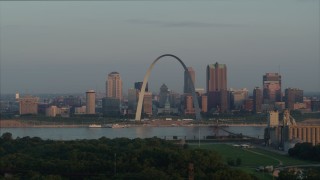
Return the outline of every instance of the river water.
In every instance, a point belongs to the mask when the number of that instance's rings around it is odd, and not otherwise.
[[[207,136],[224,136],[228,135],[227,131],[237,134],[241,134],[262,139],[263,137],[265,127],[257,126],[237,126],[223,127],[224,130],[214,127],[146,127],[140,126],[142,127],[116,128],[88,128],[84,127],[72,128],[0,128],[1,135],[6,132],[10,132],[14,137],[12,138],[29,136],[30,137],[39,137],[43,139],[60,140],[92,139],[97,139],[101,137],[111,138],[116,138],[123,137],[132,139],[137,138],[147,138],[156,137],[164,139],[173,139],[173,136],[177,136],[178,139],[199,139],[199,133],[200,135],[200,139],[204,139],[206,135]]]

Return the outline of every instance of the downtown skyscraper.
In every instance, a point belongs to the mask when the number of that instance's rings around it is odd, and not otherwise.
[[[253,91],[253,109],[255,113],[261,113],[262,111],[262,91],[259,87],[255,87]]]
[[[108,76],[106,82],[106,97],[109,98],[119,99],[121,102],[122,96],[122,80],[119,73],[117,72],[111,72]]]
[[[86,114],[95,114],[95,99],[96,101],[95,96],[96,98],[95,91],[93,90],[88,90],[86,93]]]
[[[267,74],[263,75],[263,102],[264,104],[268,104],[282,101],[281,84],[281,75],[277,73],[265,73]]]
[[[212,109],[219,112],[224,112],[228,110],[228,102],[227,81],[227,68],[225,64],[219,64],[217,61],[215,64],[211,64],[207,66],[206,79],[208,102],[208,112]]]

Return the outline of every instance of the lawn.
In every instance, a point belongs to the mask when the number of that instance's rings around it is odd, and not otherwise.
[[[244,149],[238,147],[234,147],[230,144],[201,144],[200,148],[213,150],[219,153],[227,165],[228,159],[234,159],[241,158],[241,165],[233,168],[238,168],[242,170],[255,175],[260,179],[272,179],[271,173],[256,172],[255,169],[260,166],[266,166],[273,165],[274,167],[279,165],[280,160],[284,166],[292,165],[309,164],[313,162],[300,160],[292,158],[287,155],[283,155],[272,152],[265,150],[256,148]],[[198,145],[194,144],[190,144],[190,147],[194,148],[198,148]]]

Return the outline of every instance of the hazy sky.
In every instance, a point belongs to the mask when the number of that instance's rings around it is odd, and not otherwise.
[[[227,65],[228,88],[248,88],[250,93],[255,86],[262,86],[262,76],[267,72],[280,72],[282,76],[282,88],[295,87],[308,91],[320,91],[319,26],[319,0],[268,0],[264,1],[248,0],[220,0],[218,1],[176,1],[172,2],[148,1],[124,1],[120,2],[108,1],[82,1],[78,2],[74,1],[63,2],[59,1],[31,2],[0,2],[0,37],[1,93],[14,93],[18,91],[22,93],[63,93],[84,92],[90,88],[104,93],[107,74],[113,71],[119,72],[123,80],[124,92],[133,85],[135,81],[142,81],[147,69],[154,59],[165,53],[171,53],[181,58],[187,66],[193,67],[196,73],[196,87],[205,88],[206,70],[206,65],[218,62]],[[152,91],[158,92],[162,83],[166,83],[169,88],[179,92],[183,91],[183,70],[179,63],[170,58],[163,58],[155,67],[148,83]]]

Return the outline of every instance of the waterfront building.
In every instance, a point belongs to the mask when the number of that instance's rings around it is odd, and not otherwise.
[[[296,103],[303,103],[303,90],[302,90],[295,88],[288,88],[286,89],[285,90],[285,105],[287,109],[292,110],[297,109],[294,107]]]
[[[106,83],[106,97],[109,98],[119,99],[121,103],[122,97],[122,80],[119,73],[117,72],[112,72],[109,74],[108,75]]]
[[[51,106],[47,108],[46,111],[46,116],[49,117],[56,117],[58,113],[59,115],[60,113],[59,112],[59,108],[56,106]]]
[[[187,71],[184,72],[184,93],[192,93],[192,86],[193,88],[192,83],[195,87],[195,72],[192,67],[187,67]],[[188,77],[188,72],[191,78],[191,81]]]
[[[26,96],[21,98],[19,98],[19,113],[20,115],[33,114],[35,115],[38,114],[38,105],[39,99],[38,97]]]
[[[93,90],[88,90],[86,93],[86,114],[95,114],[95,91]]]
[[[262,111],[262,91],[259,87],[255,87],[253,91],[253,111],[256,113],[261,113]]]
[[[281,75],[277,73],[265,73],[267,74],[263,75],[263,102],[266,104],[271,104],[275,102],[279,102],[282,101],[281,84]]]
[[[283,116],[281,121],[277,121],[278,117],[277,113],[274,113],[274,116],[269,114],[268,119],[269,125],[265,131],[266,145],[274,147],[278,149],[284,149],[282,150],[287,151],[291,148],[297,143],[300,142],[300,143],[305,142],[312,143],[312,145],[316,145],[320,143],[320,126],[308,125],[297,125],[295,120],[290,114],[290,110],[283,110]]]

